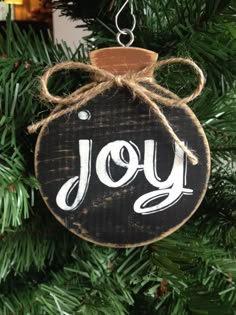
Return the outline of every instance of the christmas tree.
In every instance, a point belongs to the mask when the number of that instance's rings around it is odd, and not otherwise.
[[[212,161],[211,178],[206,196],[200,208],[181,229],[157,243],[144,247],[128,249],[115,249],[98,246],[79,239],[59,224],[49,212],[40,196],[34,173],[34,149],[37,135],[28,135],[27,126],[49,114],[51,108],[39,98],[38,77],[43,74],[46,66],[67,60],[87,62],[88,56],[86,45],[80,45],[74,52],[64,43],[54,45],[52,40],[36,34],[33,30],[28,32],[22,31],[13,22],[8,21],[6,29],[0,37],[0,114],[0,282],[0,315],[34,315],[49,314],[72,315],[76,314],[93,315],[129,314],[186,315],[194,314],[219,315],[236,314],[236,290],[235,286],[236,268],[236,205],[235,196],[236,108],[235,86],[236,72],[236,2],[227,0],[167,0],[135,0],[134,11],[137,21],[134,46],[150,49],[159,53],[160,59],[175,56],[192,58],[204,70],[207,80],[204,93],[190,105],[203,126],[210,145]],[[62,13],[75,19],[82,18],[86,27],[92,33],[86,38],[89,50],[98,48],[117,45],[115,39],[116,30],[114,18],[123,2],[119,1],[78,1],[59,1],[53,1],[55,7],[61,9]],[[178,71],[168,72],[157,77],[158,82],[180,95],[190,94],[196,84],[192,72],[187,72],[185,67],[178,67]],[[67,94],[85,83],[87,79],[83,73],[65,73],[53,77],[49,90],[56,95]],[[127,8],[122,14],[119,21],[122,27],[129,27],[130,12]]]

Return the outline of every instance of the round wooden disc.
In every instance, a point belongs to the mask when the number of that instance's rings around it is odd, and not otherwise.
[[[40,184],[40,190],[43,198],[48,207],[58,220],[72,232],[89,241],[106,246],[119,247],[133,247],[151,243],[172,233],[188,220],[200,204],[205,194],[209,177],[210,161],[209,147],[204,133],[200,124],[190,109],[186,105],[185,109],[164,107],[162,109],[168,120],[181,140],[196,152],[200,163],[194,166],[189,162],[181,149],[176,145],[155,116],[148,107],[137,99],[133,100],[129,92],[125,89],[113,89],[103,94],[98,96],[90,102],[82,109],[60,117],[42,128],[36,146],[35,160],[36,174]]]

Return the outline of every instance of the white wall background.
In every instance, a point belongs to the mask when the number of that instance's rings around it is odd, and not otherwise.
[[[76,28],[77,25],[82,24],[84,24],[82,22],[78,20],[76,21],[72,21],[68,18],[64,16],[60,16],[60,12],[61,11],[57,10],[53,13],[53,27],[54,37],[55,41],[59,41],[63,40],[67,42],[68,45],[73,48],[73,47],[77,47],[79,42],[82,41],[82,37],[88,35],[88,32],[83,29],[79,28]]]
[[[1,21],[6,20],[7,15],[9,10],[9,5],[7,3],[1,2],[0,3],[0,19]],[[11,17],[13,20],[14,14],[13,5],[11,5]]]

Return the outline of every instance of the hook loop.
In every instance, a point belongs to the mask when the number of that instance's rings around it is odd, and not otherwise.
[[[136,18],[134,14],[134,11],[133,0],[131,0],[131,4],[130,6],[131,12],[131,16],[133,20],[133,23],[131,29],[125,28],[121,29],[119,26],[118,21],[119,16],[129,2],[129,0],[126,0],[125,2],[117,13],[115,17],[115,24],[118,31],[116,38],[119,45],[123,46],[124,47],[130,47],[134,40],[134,36],[133,32],[135,28],[136,24]],[[120,39],[121,34],[130,36],[130,41],[126,45],[121,42]]]
[[[117,33],[116,37],[118,44],[124,47],[130,47],[132,44],[134,40],[134,35],[132,31],[132,30],[125,28],[123,29],[121,29],[121,31]],[[122,43],[120,38],[122,34],[129,35],[130,37],[130,39],[128,43],[126,44]]]

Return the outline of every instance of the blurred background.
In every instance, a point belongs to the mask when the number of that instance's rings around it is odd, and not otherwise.
[[[12,18],[22,29],[27,29],[31,26],[38,31],[42,30],[44,34],[50,29],[52,34],[55,41],[66,41],[69,46],[73,48],[77,46],[79,41],[81,41],[83,36],[87,35],[86,31],[81,28],[75,27],[83,23],[80,21],[73,21],[67,17],[61,15],[61,11],[52,9],[52,0],[5,0],[0,2],[0,26],[4,26],[9,8],[11,8],[12,14],[11,12]]]

